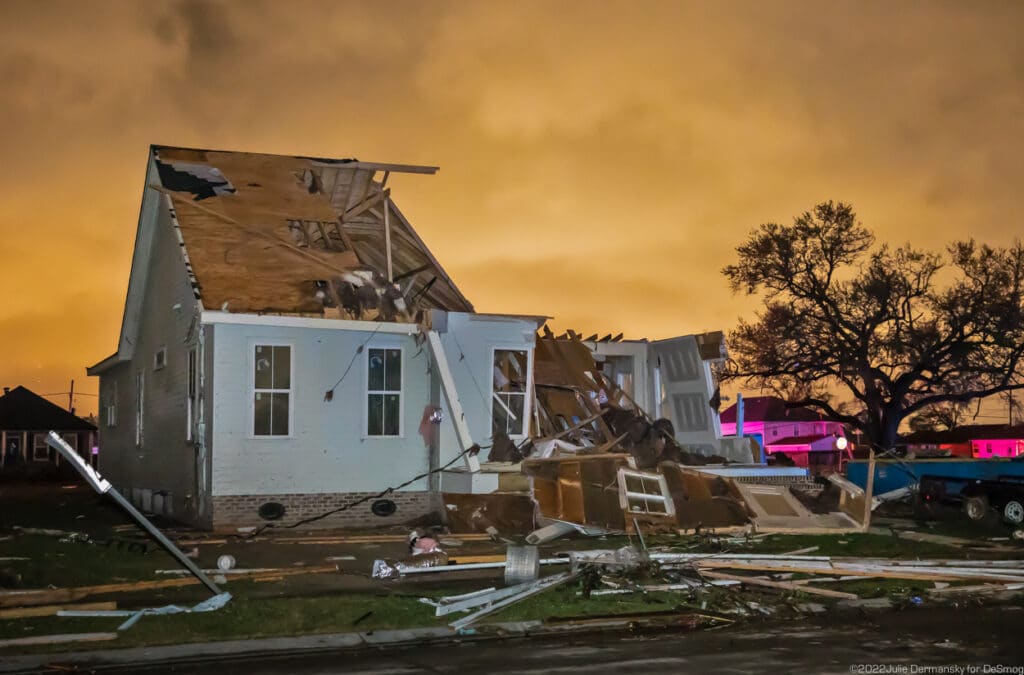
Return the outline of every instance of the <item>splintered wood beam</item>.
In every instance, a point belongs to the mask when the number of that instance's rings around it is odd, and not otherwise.
[[[218,218],[232,224],[240,225],[239,221],[215,210],[207,207],[192,200],[181,198],[181,193],[153,184],[149,184],[148,187],[154,190],[169,196],[174,200],[179,201],[192,207],[195,209]],[[289,219],[294,220],[294,218]]]
[[[427,270],[431,268],[431,265],[428,263],[415,268],[406,272],[394,276],[394,281],[400,281],[410,277],[414,276],[419,273]]]
[[[364,199],[348,210],[341,216],[341,222],[345,222],[360,215],[375,206],[382,201],[388,199],[390,195],[390,189],[386,189],[372,195]]]
[[[335,167],[343,169],[347,169],[366,170],[375,172],[382,171],[392,173],[401,173],[424,174],[432,175],[437,173],[440,167],[434,166],[410,165],[367,162],[360,162],[357,161],[340,164],[313,162],[313,165],[318,166]]]
[[[325,268],[336,272],[342,275],[348,274],[352,271],[350,268],[334,264],[305,249],[293,245],[269,234],[255,229],[244,227],[240,227],[240,231],[267,240],[272,243],[282,247],[297,255],[301,256],[314,262]]]
[[[387,279],[389,283],[393,283],[394,279],[393,274],[392,249],[391,242],[391,229],[390,225],[388,200],[385,197],[384,204],[384,220],[383,224],[384,232],[386,256],[386,261]]]
[[[344,222],[339,219],[336,223],[336,228],[338,233],[347,249],[358,255],[356,251],[354,242],[346,229]]]

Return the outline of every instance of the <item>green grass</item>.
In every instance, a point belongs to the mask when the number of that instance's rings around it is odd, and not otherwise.
[[[400,593],[349,593],[317,597],[251,597],[246,592],[253,584],[239,582],[231,588],[236,598],[216,612],[143,617],[131,628],[121,633],[117,640],[86,645],[57,645],[45,647],[13,649],[0,653],[25,652],[73,651],[77,649],[109,648],[271,637],[438,626],[443,626],[464,614],[434,618],[434,608],[418,601],[420,594]],[[481,623],[605,615],[634,615],[649,612],[696,609],[685,593],[662,593],[594,596],[587,600],[578,594],[580,583],[576,582],[538,595],[486,617]],[[125,618],[78,618],[43,617],[0,621],[0,639],[78,632],[114,632]],[[424,596],[436,598],[448,594],[450,590],[436,590]]]
[[[110,546],[75,542],[62,544],[58,537],[38,535],[20,535],[0,543],[0,557],[26,557],[30,560],[0,561],[0,567],[8,571],[7,576],[16,575],[16,580],[6,579],[7,585],[20,588],[70,587],[162,578],[155,574],[156,569],[177,569],[182,567],[171,555],[152,543],[149,552],[144,554]]]

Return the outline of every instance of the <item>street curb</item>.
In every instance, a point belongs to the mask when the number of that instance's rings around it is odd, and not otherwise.
[[[546,624],[539,620],[485,624],[457,631],[447,626],[238,640],[44,654],[4,655],[0,661],[0,675],[53,671],[46,665],[56,664],[87,669],[151,668],[162,665],[166,666],[263,656],[270,658],[338,651],[356,651],[444,644],[485,642],[531,638],[544,638],[614,632],[620,633],[657,630],[670,631],[680,629],[674,620],[688,615],[682,612],[674,616],[612,618],[589,620],[582,624],[564,623]],[[896,611],[896,607],[887,597],[853,602],[843,600],[830,609],[816,603],[805,603],[802,607],[804,617],[825,613],[848,614],[867,611]],[[993,594],[985,599],[993,606],[1006,605],[1007,601],[1020,596],[1018,591]],[[946,604],[952,597],[939,600],[936,604]]]
[[[636,617],[629,620],[610,619],[606,621],[589,622],[582,627],[569,624],[550,626],[538,621],[531,621],[485,624],[458,632],[446,626],[414,629],[389,630],[184,644],[60,653],[3,656],[0,673],[11,674],[46,670],[47,664],[57,664],[89,669],[123,668],[137,665],[151,667],[155,664],[186,664],[193,661],[205,661],[265,655],[272,658],[291,654],[390,648],[457,642],[472,642],[591,633],[622,629],[637,625]],[[657,620],[642,623],[657,625]]]

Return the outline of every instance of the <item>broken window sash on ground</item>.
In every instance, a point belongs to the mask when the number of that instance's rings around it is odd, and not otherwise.
[[[367,354],[367,436],[389,437],[401,435],[402,350],[398,348],[370,348]]]
[[[528,354],[526,350],[495,349],[493,353],[492,410],[492,429],[494,434],[503,434],[510,437],[525,436],[527,432],[526,403]]]
[[[287,345],[254,345],[253,372],[254,376],[253,411],[253,436],[288,436],[290,429],[291,377],[291,347]]]

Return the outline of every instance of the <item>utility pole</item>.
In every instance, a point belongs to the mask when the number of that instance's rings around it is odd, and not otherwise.
[[[74,393],[74,379],[72,378],[71,380],[69,394],[69,400],[68,409],[73,415],[74,413],[73,399]]]

